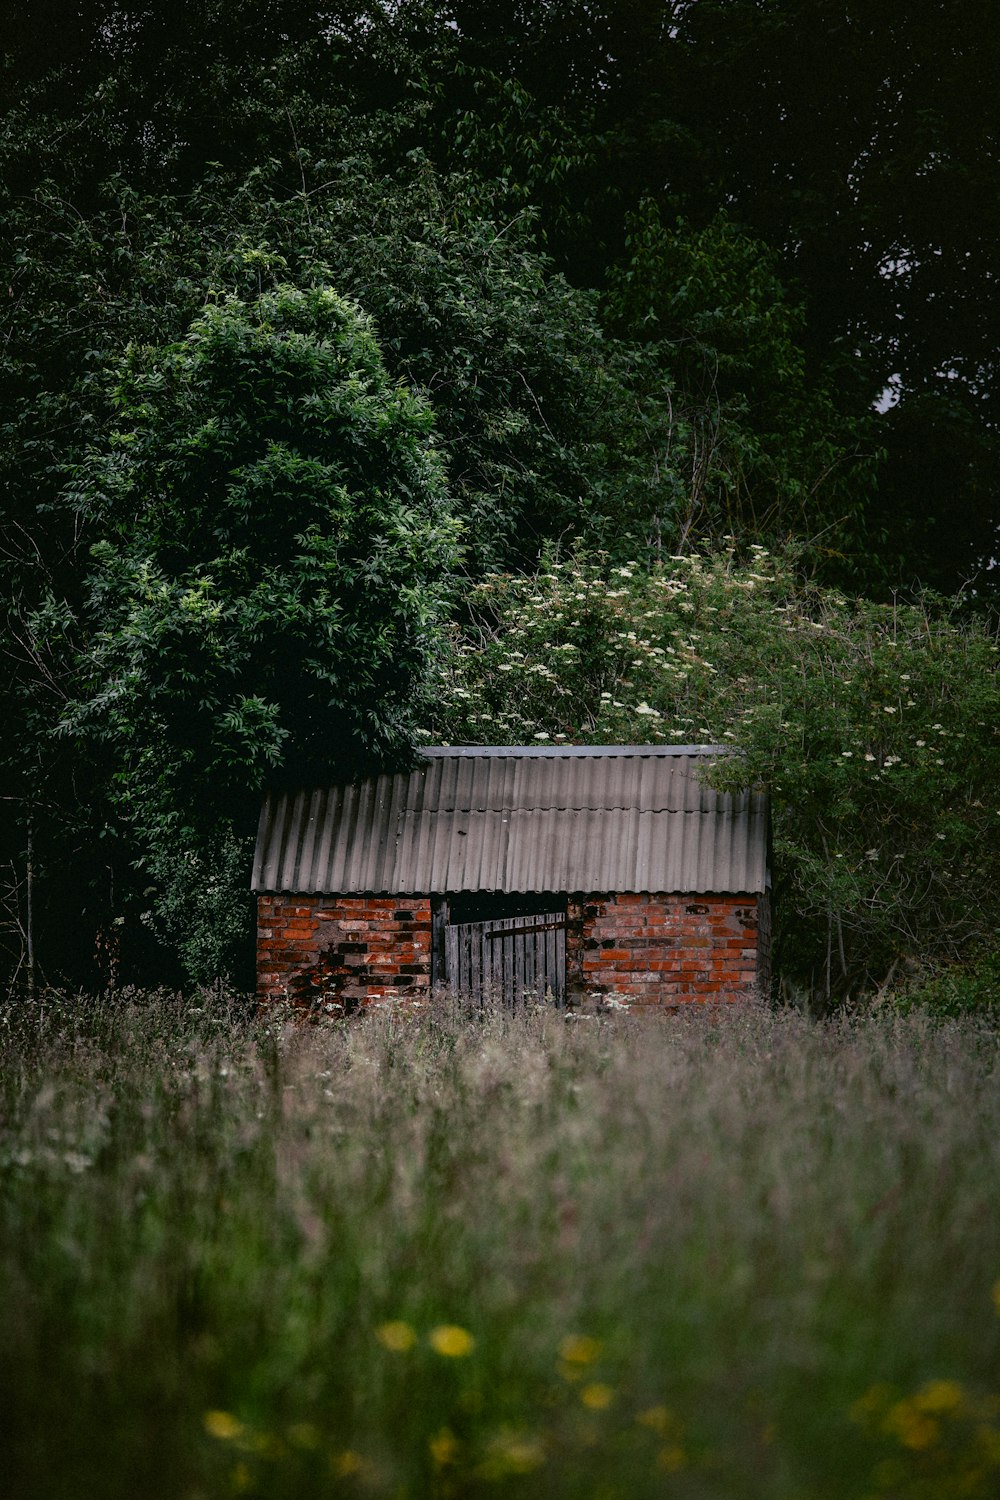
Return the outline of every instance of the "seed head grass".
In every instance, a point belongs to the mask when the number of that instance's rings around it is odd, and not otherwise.
[[[684,1500],[918,1500],[1000,1493],[1000,1065],[996,1032],[985,1020],[932,1020],[919,1012],[822,1022],[750,1007],[719,1020],[638,1021],[627,1014],[568,1021],[555,1009],[468,1017],[442,1001],[419,1016],[384,1009],[357,1021],[303,1027],[278,1014],[259,1018],[216,994],[193,1006],[167,994],[94,999],[49,997],[0,1019],[0,1286],[0,1378],[8,1493],[31,1500],[72,1493],[74,1500],[209,1500],[233,1494],[292,1500],[330,1496],[677,1496]]]

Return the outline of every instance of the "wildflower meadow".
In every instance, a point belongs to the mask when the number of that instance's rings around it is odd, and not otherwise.
[[[571,1019],[551,1008],[470,1017],[444,998],[422,1013],[372,1012],[361,1021],[301,1026],[280,1015],[256,1016],[223,996],[115,995],[94,1000],[47,998],[3,1014],[0,1227],[0,1355],[7,1495],[75,1500],[454,1496],[679,1497],[683,1500],[942,1500],[994,1496],[1000,1489],[1000,1049],[991,1020],[877,1012],[822,1022],[753,1006],[721,1016],[639,1021],[625,1012]]]

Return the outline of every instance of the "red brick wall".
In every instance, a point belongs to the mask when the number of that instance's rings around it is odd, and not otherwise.
[[[618,894],[614,895],[577,895],[569,898],[567,972],[570,987],[588,993],[616,992],[628,998],[633,1005],[672,1006],[689,1002],[721,1002],[735,1000],[766,983],[765,956],[759,942],[759,908],[757,895],[707,895],[703,896]]]
[[[286,1001],[319,1013],[349,1013],[366,1004],[387,997],[414,999],[425,998],[430,986],[431,912],[429,897],[348,897],[275,895],[258,897],[258,998],[265,1002]]]
[[[671,1007],[692,1002],[731,1002],[768,983],[768,900],[752,895],[576,895],[568,898],[567,983],[571,995],[619,993],[638,1006]],[[258,898],[258,996],[264,1002],[284,1001],[320,1013],[347,1013],[382,998],[423,999],[429,992],[431,973],[431,903],[429,897],[317,897],[284,895]]]

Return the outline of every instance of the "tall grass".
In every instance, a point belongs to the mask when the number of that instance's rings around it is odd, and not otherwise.
[[[167,996],[47,1002],[3,1015],[0,1396],[9,1494],[30,1497],[388,1496],[789,1497],[987,1497],[1000,1491],[1000,1060],[997,1033],[983,1022],[892,1016],[820,1024],[751,1009],[717,1024],[490,1013],[472,1022],[444,1004],[417,1018],[384,1012],[351,1024],[302,1028],[250,1018],[217,996],[195,1007]]]

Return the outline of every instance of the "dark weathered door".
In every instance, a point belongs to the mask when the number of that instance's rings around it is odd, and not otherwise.
[[[494,999],[516,1004],[528,997],[565,999],[566,915],[562,911],[445,925],[444,936],[445,981],[453,991],[478,1002]]]

